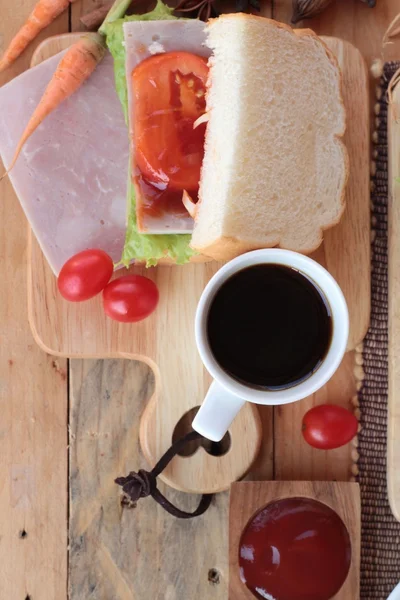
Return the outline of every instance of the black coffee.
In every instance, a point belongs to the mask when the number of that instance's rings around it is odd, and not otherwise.
[[[209,345],[216,360],[225,371],[238,381],[257,388],[274,389],[291,387],[306,379],[318,368],[328,351],[332,333],[332,319],[329,305],[323,294],[306,276],[289,267],[273,264],[261,264],[246,268],[232,275],[220,288],[213,299],[208,314],[207,332]]]

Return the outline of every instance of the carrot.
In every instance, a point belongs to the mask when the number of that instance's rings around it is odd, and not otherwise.
[[[0,72],[10,66],[16,59],[44,28],[51,24],[60,14],[64,12],[69,4],[77,0],[39,0],[35,6],[32,12],[22,27],[13,39],[0,60]]]
[[[106,33],[100,28],[98,33],[86,34],[68,49],[61,60],[40,101],[29,121],[21,137],[10,165],[6,172],[0,177],[0,181],[9,173],[14,166],[25,143],[45,118],[80,87],[91,75],[106,53]],[[102,27],[124,16],[131,0],[115,0],[107,16]],[[47,5],[53,0],[46,0]],[[67,0],[71,3],[76,0]]]
[[[32,134],[45,118],[60,104],[77,90],[89,77],[103,57],[106,51],[104,36],[97,34],[86,34],[70,47],[61,60],[39,103],[27,125],[25,130],[19,142],[10,166],[7,171],[0,180],[12,169],[18,157],[23,146]]]

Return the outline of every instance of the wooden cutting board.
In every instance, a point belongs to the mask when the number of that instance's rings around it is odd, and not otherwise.
[[[178,267],[159,267],[148,270],[145,274],[155,280],[160,290],[160,304],[155,314],[140,324],[118,324],[105,318],[99,297],[82,304],[68,304],[57,294],[56,281],[34,237],[30,233],[28,256],[28,306],[30,323],[36,340],[45,351],[62,356],[137,359],[149,364],[155,373],[156,390],[143,415],[140,430],[142,448],[149,463],[153,464],[170,445],[176,425],[183,415],[200,404],[207,390],[210,380],[201,363],[195,347],[193,325],[196,305],[204,286],[219,267],[219,263],[194,264]],[[350,335],[348,349],[352,351],[362,340],[368,327],[370,306],[370,224],[369,201],[369,120],[367,78],[364,61],[358,50],[348,43],[334,38],[323,38],[337,57],[343,72],[343,92],[348,118],[345,142],[349,152],[351,169],[346,195],[346,210],[340,225],[325,233],[325,241],[313,257],[328,268],[343,289],[350,310]],[[228,488],[230,482],[242,476],[251,465],[257,454],[261,433],[257,410],[248,404],[241,412],[231,430],[231,444],[227,453],[217,458],[200,449],[190,457],[177,457],[163,475],[164,480],[175,488],[188,491],[215,491]],[[45,41],[34,54],[33,65],[38,63],[70,45],[80,34],[65,34]],[[349,401],[349,390],[355,389],[353,369],[348,368],[349,361],[346,357],[338,375],[342,386],[337,387],[335,401],[346,405]],[[285,413],[290,419],[296,407],[285,407]],[[329,385],[318,394],[320,398],[330,390]],[[135,273],[145,270],[135,266]]]

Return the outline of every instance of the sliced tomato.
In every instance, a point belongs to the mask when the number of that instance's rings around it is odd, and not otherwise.
[[[134,130],[135,158],[137,166],[146,180],[160,189],[187,190],[198,190],[200,171],[204,153],[205,124],[193,129],[194,121],[205,112],[205,97],[208,68],[205,58],[186,52],[169,52],[150,57],[139,64],[132,73],[132,80],[134,99]]]

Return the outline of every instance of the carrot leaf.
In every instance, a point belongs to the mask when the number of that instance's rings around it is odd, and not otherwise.
[[[131,3],[131,0],[114,0],[114,2],[106,16],[104,21],[102,25],[99,30],[99,33],[105,35],[107,34],[106,29],[108,24],[116,21],[123,18]]]

